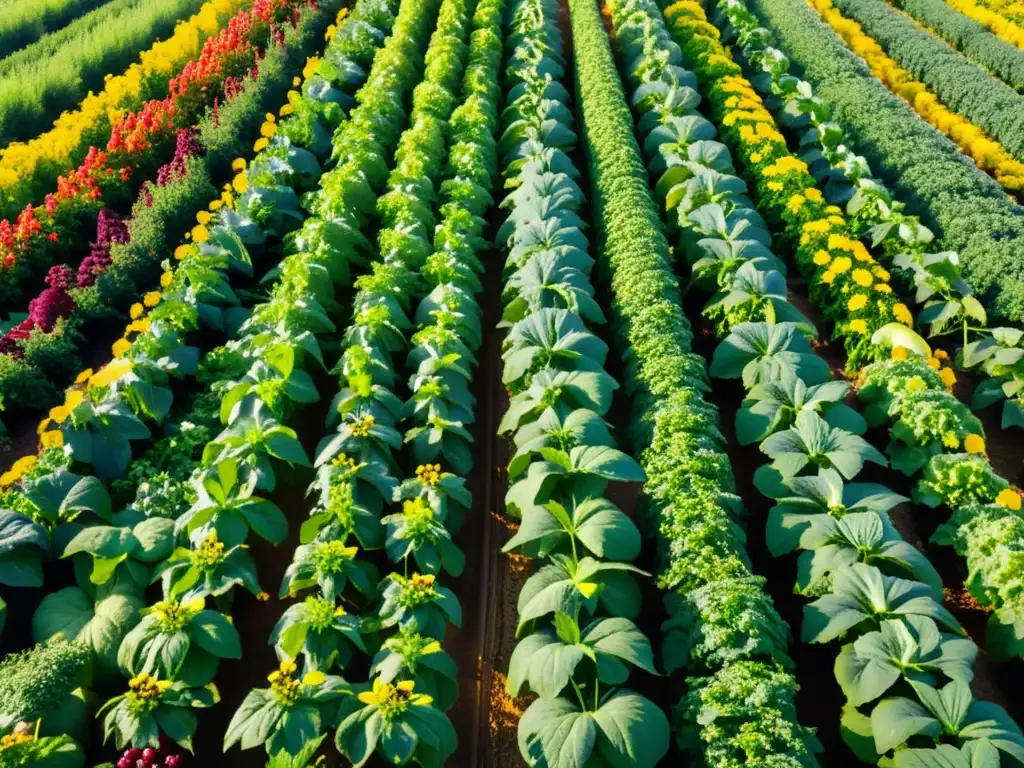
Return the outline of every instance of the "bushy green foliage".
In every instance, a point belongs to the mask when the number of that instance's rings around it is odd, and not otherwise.
[[[0,19],[0,57],[5,57],[17,50],[38,40],[45,35],[69,25],[73,20],[112,0],[12,0],[4,7],[4,14]]]
[[[672,617],[665,625],[666,633],[664,651],[668,672],[675,668],[697,669],[701,668],[716,669],[734,661],[756,659],[777,661],[784,666],[791,666],[792,662],[787,653],[790,631],[788,626],[779,616],[765,590],[765,579],[753,576],[722,580],[711,582],[684,595],[671,597]]]
[[[88,648],[76,642],[71,642],[61,637],[23,652],[7,656],[0,664],[0,719],[9,718],[14,722],[33,721],[43,716],[56,707],[65,696],[80,685],[90,657]]]
[[[39,329],[33,330],[27,339],[19,343],[24,350],[24,362],[44,375],[48,381],[69,381],[82,369],[79,351],[84,340],[74,324],[61,319],[55,325],[51,332],[47,333]]]
[[[860,23],[865,32],[876,40],[888,54],[917,79],[924,83],[951,109],[965,117],[998,141],[1018,160],[1024,160],[1024,98],[1011,87],[969,61],[961,54],[890,6],[883,0],[838,0],[835,4],[840,11]]]
[[[895,4],[958,49],[968,58],[997,76],[1018,91],[1024,88],[1024,51],[988,31],[986,27],[956,11],[941,0],[894,0]]]
[[[870,74],[863,62],[826,26],[804,0],[754,0],[749,4],[776,36],[779,45],[812,85],[816,94],[833,109],[833,118],[847,129],[857,150],[911,212],[921,216],[924,223],[936,232],[944,246],[959,252],[965,277],[984,299],[992,318],[1024,320],[1024,265],[1019,258],[1020,247],[1024,247],[1024,218],[999,185],[960,153],[957,147],[922,121],[916,113]]]
[[[820,747],[813,732],[797,724],[792,700],[798,686],[791,675],[775,665],[754,661],[742,661],[723,667],[710,678],[690,678],[688,692],[677,707],[680,747],[685,750],[704,751],[704,765],[719,768],[798,768],[818,765],[812,752]]]
[[[171,33],[179,20],[193,14],[202,4],[203,0],[113,0],[0,62],[0,138],[4,143],[31,138],[44,131],[61,112],[74,108],[88,91],[102,88],[105,75],[124,70],[155,40]]]

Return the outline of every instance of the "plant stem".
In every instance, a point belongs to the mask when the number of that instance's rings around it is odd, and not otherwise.
[[[570,681],[575,691],[581,706],[582,711],[586,712],[586,705],[585,701],[581,691],[575,680],[570,678]]]

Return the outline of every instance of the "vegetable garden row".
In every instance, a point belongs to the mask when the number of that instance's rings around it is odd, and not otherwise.
[[[897,768],[1007,768],[1024,765],[1018,686],[1024,679],[1024,546],[1019,437],[1024,421],[1024,278],[1022,244],[1024,33],[1013,5],[997,0],[225,0],[16,3],[0,31],[0,394],[7,428],[0,471],[0,766],[172,768],[230,759],[242,766],[383,765],[611,768],[876,765]]]

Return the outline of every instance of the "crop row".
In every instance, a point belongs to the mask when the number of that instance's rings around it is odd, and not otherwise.
[[[689,690],[676,708],[678,748],[710,765],[741,764],[771,753],[793,765],[814,766],[821,747],[811,730],[799,725],[793,699],[797,688],[787,650],[790,632],[764,591],[764,580],[752,575],[745,547],[744,516],[714,408],[702,396],[709,388],[704,360],[689,353],[691,334],[680,301],[664,238],[655,234],[659,221],[647,188],[647,176],[624,102],[614,131],[592,129],[595,190],[626,186],[619,179],[628,172],[632,206],[622,206],[613,194],[606,198],[612,292],[621,316],[621,341],[634,372],[635,445],[647,446],[641,460],[648,473],[648,524],[660,533],[663,566],[658,585],[669,591],[664,655],[666,670],[684,669]],[[688,211],[725,193],[714,186],[714,177],[728,151],[714,139],[714,127],[692,112],[698,100],[693,75],[681,69],[681,52],[668,36],[656,5],[640,1],[609,5],[621,71],[630,88],[638,135],[653,168],[673,176],[671,198]],[[726,222],[713,202],[700,209],[707,217],[680,246],[706,266],[757,256],[760,244]],[[638,225],[616,211],[647,210],[646,223]],[[611,125],[608,108],[592,125]],[[657,275],[661,286],[650,289],[651,275]]]
[[[208,109],[216,110],[220,98],[227,98],[238,89],[244,76],[256,74],[266,49],[283,41],[283,26],[296,24],[303,8],[312,7],[310,0],[255,0],[249,9],[238,12],[218,35],[207,40],[198,57],[184,66],[169,83],[167,97],[146,101],[139,110],[121,116],[112,124],[108,140],[91,147],[79,167],[67,169],[58,179],[56,187],[38,206],[28,206],[14,219],[0,220],[0,308],[16,309],[34,283],[56,263],[83,256],[83,239],[89,235],[100,210],[106,207],[116,211],[125,209],[174,150],[177,131],[198,122]]]
[[[802,549],[796,591],[816,600],[805,607],[802,637],[807,642],[846,642],[836,662],[836,676],[848,700],[843,717],[843,735],[861,759],[874,763],[895,749],[892,765],[959,764],[966,759],[998,761],[999,750],[1019,761],[1024,735],[999,706],[973,698],[969,688],[977,648],[942,605],[941,581],[927,559],[899,537],[887,512],[905,499],[876,484],[850,483],[868,462],[887,466],[887,459],[861,437],[867,420],[842,401],[850,385],[831,381],[831,373],[809,344],[814,329],[802,320],[775,322],[796,310],[785,308],[785,280],[770,249],[771,239],[760,215],[750,213],[745,184],[737,178],[738,186],[723,196],[720,203],[765,249],[759,257],[723,268],[748,273],[748,284],[776,284],[769,313],[756,301],[735,301],[718,330],[725,338],[713,354],[712,376],[742,379],[747,398],[737,416],[737,437],[743,442],[756,442],[771,461],[754,473],[757,487],[776,502],[767,519],[767,545],[775,555]],[[677,2],[664,13],[725,131],[755,181],[756,196],[775,227],[808,235],[795,238],[797,263],[813,235],[815,216],[800,218],[789,205],[778,206],[772,185],[780,183],[790,195],[799,186],[805,199],[815,197],[803,165],[789,154],[759,99],[696,6]],[[872,274],[869,257],[840,234],[833,234],[824,248],[812,243],[820,267],[840,276],[853,269]],[[811,299],[821,308],[829,290],[811,289]],[[833,228],[841,231],[842,217],[835,208]],[[925,677],[907,673],[909,668],[930,670]],[[900,662],[878,663],[885,655]],[[679,217],[682,224],[696,212]],[[802,268],[809,281],[813,270]]]
[[[972,17],[980,17],[984,11],[986,18],[986,23],[994,29],[998,28],[1003,29],[1010,28],[1018,35],[1024,32],[1020,25],[1024,23],[1024,10],[1017,0],[978,0],[979,4]],[[953,6],[966,13],[962,6],[963,0],[952,0],[957,4]]]
[[[800,139],[803,147],[822,146],[802,155],[811,169],[818,163],[817,181],[824,182],[830,200],[850,199],[847,209],[854,217],[853,232],[866,229],[876,243],[900,229],[900,245],[884,249],[897,255],[890,265],[915,292],[915,298],[926,302],[918,321],[938,333],[960,324],[965,339],[960,361],[972,366],[980,363],[996,377],[982,382],[975,395],[975,406],[985,406],[1010,394],[1004,405],[1003,424],[1020,424],[1013,375],[1001,376],[1014,369],[1021,333],[1012,329],[993,329],[991,336],[967,343],[968,327],[985,321],[985,313],[972,297],[959,294],[964,286],[957,270],[955,253],[927,253],[914,220],[892,215],[893,206],[884,189],[852,172],[868,170],[862,158],[850,157],[837,149],[845,144],[840,125],[828,121],[826,105],[815,99],[810,86],[788,75],[785,56],[759,37],[744,48],[744,55],[771,76],[771,90],[786,97],[777,101],[779,116],[791,125],[801,123],[793,115],[810,114],[813,127]],[[984,433],[980,422],[950,391],[957,378],[949,368],[940,368],[946,354],[919,347],[914,351],[927,359],[914,359],[905,348],[896,355],[902,359],[862,370],[858,387],[874,426],[888,425],[892,439],[886,449],[894,467],[910,477],[925,473],[918,498],[932,506],[945,505],[955,512],[967,503],[992,503],[1003,490],[1008,504],[1020,504],[1006,480],[996,475],[985,456]],[[1018,579],[1002,566],[1000,559],[1024,550],[1014,511],[1002,505],[990,547],[998,546],[998,557],[988,558],[988,549],[976,535],[969,542],[955,530],[970,520],[970,512],[959,513],[934,539],[952,545],[968,560],[968,584],[974,597],[983,605],[996,609],[990,616],[988,649],[995,658],[1019,656],[1024,648],[1016,590]],[[758,29],[757,22],[737,0],[722,5],[732,27],[745,39]],[[953,488],[934,490],[939,478],[961,477],[962,482],[973,472],[980,488],[965,498]],[[868,292],[850,291],[845,310],[867,303]],[[852,197],[836,184],[841,179],[852,180],[860,189]],[[847,316],[841,307],[831,306],[824,313],[841,324]],[[904,385],[913,378],[912,390],[904,391]]]
[[[438,28],[427,54],[426,77],[413,96],[412,123],[402,137],[385,194],[377,199],[379,258],[356,284],[352,324],[345,329],[338,367],[344,385],[334,400],[328,431],[317,450],[316,504],[289,572],[292,592],[316,584],[319,593],[288,609],[273,634],[284,666],[300,647],[289,636],[314,606],[340,599],[360,607],[361,615],[352,616],[367,642],[357,641],[358,650],[372,658],[369,682],[351,686],[352,696],[341,699],[336,716],[336,747],[357,767],[376,754],[392,764],[441,765],[456,748],[456,735],[445,713],[457,696],[455,661],[441,649],[448,624],[461,625],[461,610],[455,595],[441,584],[445,575],[460,575],[465,558],[452,539],[471,503],[464,481],[473,464],[465,425],[473,423],[472,367],[481,338],[476,300],[484,212],[489,206],[496,161],[497,71],[501,56],[500,1],[478,4],[467,51],[468,18],[473,4],[455,1],[442,4]],[[364,596],[346,601],[340,585],[318,566],[327,551],[346,552],[353,574],[370,569],[371,576],[353,584]],[[306,669],[330,669],[335,660],[322,661],[326,638],[339,633],[338,618],[332,633],[310,629],[301,648]],[[334,201],[347,209],[351,195],[359,177],[346,171]],[[368,551],[383,548],[392,571],[380,580]],[[408,388],[401,386],[396,355],[407,350]],[[455,105],[462,63],[468,57],[460,104]],[[245,702],[251,708],[269,693],[255,690]],[[402,511],[381,516],[396,501]],[[372,140],[365,131],[348,139]],[[405,420],[412,423],[402,434],[398,425]],[[348,670],[347,652],[338,660]]]
[[[608,346],[591,329],[606,321],[589,276],[594,265],[580,212],[586,202],[571,155],[576,144],[561,33],[555,24],[556,2],[524,0],[515,4],[508,19],[509,36],[517,45],[510,53],[502,85],[509,95],[499,149],[505,161],[508,215],[498,233],[498,244],[505,256],[502,325],[509,330],[502,346],[502,381],[511,396],[498,433],[511,435],[516,450],[509,464],[505,508],[520,524],[505,548],[542,562],[522,587],[517,604],[517,643],[510,660],[506,692],[513,697],[528,691],[536,695],[518,723],[518,744],[525,763],[536,767],[565,768],[597,761],[640,768],[656,766],[669,749],[669,722],[659,706],[627,685],[640,671],[656,675],[652,645],[635,623],[641,611],[641,592],[637,581],[641,536],[635,524],[606,494],[609,483],[641,482],[645,475],[636,461],[618,449],[606,420],[618,384],[605,369]],[[580,36],[577,8],[571,7],[579,80],[583,89],[582,52],[592,52],[593,39]],[[581,106],[591,97],[585,89],[577,94]],[[601,27],[595,6],[591,21]]]
[[[23,50],[0,61],[0,146],[32,138],[45,131],[62,112],[74,108],[88,92],[101,88],[108,73],[121,71],[136,59],[138,52],[173,31],[177,22],[195,12],[204,0],[178,0],[168,3],[160,3],[153,0],[113,0],[56,32],[45,36]]]
[[[102,91],[85,97],[77,110],[63,114],[56,120],[52,129],[25,143],[16,142],[0,150],[0,210],[6,218],[13,218],[28,205],[39,202],[54,186],[60,173],[84,160],[90,146],[105,144],[109,138],[111,126],[119,116],[136,110],[148,99],[163,95],[174,73],[199,54],[207,40],[218,32],[226,22],[247,4],[244,0],[208,0],[199,11],[184,23],[179,24],[170,38],[156,43],[139,55],[139,60],[124,72],[107,80]]]
[[[283,101],[296,73],[301,72],[306,54],[315,46],[330,18],[330,13],[308,8],[300,14],[297,25],[284,27],[284,46],[273,46],[261,60],[259,71],[241,81],[230,99],[192,128],[178,130],[174,156],[157,171],[155,184],[146,184],[129,217],[122,217],[107,208],[99,211],[95,238],[76,272],[65,265],[50,268],[46,281],[48,285],[29,305],[29,316],[10,327],[0,340],[0,388],[6,408],[26,414],[56,405],[62,388],[73,381],[80,368],[80,354],[89,339],[95,344],[110,324],[139,311],[131,308],[147,290],[158,287],[162,259],[176,248],[180,234],[187,233],[207,201],[222,194],[216,187],[233,180],[232,160],[248,152],[253,140],[259,137],[265,114]]]
[[[248,248],[267,253],[300,219],[297,194],[318,178],[319,166],[311,154],[285,136],[288,130],[311,137],[337,126],[348,91],[366,78],[365,68],[392,25],[388,6],[368,0],[358,4],[330,45],[328,61],[308,67],[303,97],[286,105],[293,112],[242,176],[247,189],[195,227],[195,245],[186,245],[162,295],[157,293],[145,320],[148,327],[134,338],[125,354],[68,393],[62,436],[70,455],[57,448],[45,451],[5,495],[5,506],[17,510],[6,523],[25,537],[12,549],[23,559],[74,554],[78,585],[47,595],[33,620],[33,638],[40,641],[57,634],[85,643],[98,686],[107,690],[119,667],[131,677],[129,692],[110,701],[105,727],[118,743],[158,746],[160,733],[187,746],[196,723],[190,708],[214,703],[217,691],[209,686],[218,658],[238,655],[237,634],[223,618],[236,584],[259,594],[255,565],[242,543],[251,529],[270,541],[282,541],[288,525],[281,510],[254,492],[275,485],[271,456],[302,463],[302,447],[273,414],[286,403],[283,394],[271,398],[277,382],[292,377],[296,353],[286,342],[291,338],[317,350],[306,325],[316,326],[315,300],[300,301],[309,281],[302,269],[278,270],[270,301],[255,308],[242,327],[242,339],[210,350],[200,362],[200,381],[208,387],[178,408],[159,439],[109,488],[120,511],[112,514],[111,494],[96,477],[70,473],[88,468],[88,419],[99,410],[105,418],[98,426],[115,431],[123,446],[149,432],[131,409],[156,403],[170,409],[167,369],[195,370],[199,350],[184,343],[185,331],[233,313],[247,316],[225,276],[252,271]],[[150,576],[162,583],[163,598],[138,617]],[[188,547],[176,547],[178,535],[189,526],[197,530]],[[272,403],[272,408],[248,409],[261,396]],[[222,418],[233,414],[236,420],[217,434]],[[291,389],[288,393],[300,401],[311,393]],[[218,610],[204,609],[205,599],[213,599]],[[56,733],[74,732],[56,723]],[[239,432],[255,442],[236,441]]]
[[[930,338],[943,337],[962,342],[956,364],[966,369],[981,365],[992,377],[984,382],[974,396],[975,407],[985,407],[1003,398],[1003,427],[1024,424],[1024,416],[1012,384],[1016,375],[1012,350],[1021,337],[1013,328],[987,328],[987,313],[961,274],[959,254],[942,249],[932,233],[915,217],[904,212],[904,201],[895,199],[883,183],[873,177],[870,162],[850,149],[852,143],[842,124],[833,120],[830,105],[817,96],[812,85],[791,75],[788,57],[772,44],[772,38],[741,0],[726,0],[719,5],[715,23],[743,42],[742,56],[748,65],[763,72],[753,80],[760,93],[766,95],[779,123],[794,136],[800,148],[799,157],[817,181],[823,183],[826,202],[845,206],[854,235],[867,241],[898,277],[900,293],[909,305],[923,305],[918,322]]]
[[[780,47],[814,87],[816,96],[830,106],[833,118],[856,137],[856,149],[888,185],[898,199],[911,201],[926,225],[937,231],[941,246],[959,252],[965,277],[982,297],[992,318],[1016,321],[1024,317],[1024,288],[1013,252],[1023,231],[1013,202],[975,167],[965,162],[953,145],[917,120],[914,111],[873,78],[862,62],[827,28],[816,22],[817,15],[806,3],[793,0],[753,0],[751,7],[774,33]],[[992,234],[1001,232],[998,241]]]
[[[948,4],[965,16],[981,25],[1002,40],[1024,50],[1024,29],[998,13],[986,7],[984,0],[977,3],[972,0],[950,0]]]
[[[249,74],[224,84],[228,100],[191,126],[169,123],[159,129],[161,150],[143,160],[151,169],[142,173],[153,178],[141,182],[140,195],[127,222],[115,212],[115,201],[105,201],[89,175],[66,189],[59,204],[54,198],[46,206],[55,216],[42,212],[39,220],[31,209],[19,217],[17,226],[6,234],[32,250],[40,241],[58,252],[50,255],[41,250],[33,255],[82,257],[76,266],[36,264],[36,269],[45,269],[47,287],[29,303],[28,315],[8,329],[0,343],[0,391],[8,408],[39,410],[52,406],[52,388],[65,386],[73,376],[80,342],[106,320],[125,316],[143,286],[155,282],[159,257],[193,217],[210,184],[232,179],[231,163],[248,132],[258,130],[263,105],[278,102],[299,62],[293,61],[326,24],[327,15],[306,7],[292,18],[290,7],[255,9],[291,17],[276,33],[287,46],[272,45]],[[87,247],[69,231],[44,237],[44,224],[61,227],[60,220],[70,217],[78,228],[95,226],[96,240]],[[242,14],[225,34],[237,41],[237,33],[259,17]],[[107,156],[100,152],[88,163],[97,174],[106,166]],[[257,51],[245,44],[229,55],[247,57]],[[135,183],[125,184],[114,195],[131,193]],[[40,375],[53,385],[40,389],[36,383]],[[192,78],[192,88],[203,87],[204,77]],[[157,169],[162,154],[170,152],[167,163]],[[209,41],[209,54],[218,47],[217,38]],[[29,274],[16,266],[11,269],[25,279]]]
[[[1024,130],[1021,126],[1024,109],[1024,97],[1013,88],[967,60],[964,56],[893,8],[883,0],[838,0],[833,4],[839,11],[857,21],[868,35],[877,41],[893,59],[929,88],[949,108],[962,115],[1002,144],[1017,161],[1024,161]]]
[[[87,14],[110,0],[14,0],[5,7],[5,14],[0,23],[0,60],[18,50],[37,41],[45,35],[68,25],[81,16]]]
[[[894,4],[960,51],[970,60],[1001,79],[1008,85],[1018,91],[1024,88],[1024,50],[992,33],[982,24],[958,12],[940,0],[894,0]]]

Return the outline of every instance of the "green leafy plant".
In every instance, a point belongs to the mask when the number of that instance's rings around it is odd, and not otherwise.
[[[237,631],[226,616],[214,610],[206,609],[202,598],[185,604],[172,599],[159,602],[141,611],[142,619],[124,638],[118,651],[118,663],[129,676],[149,674],[162,679],[181,681],[192,687],[201,687],[211,682],[221,658],[241,658],[241,642]]]

